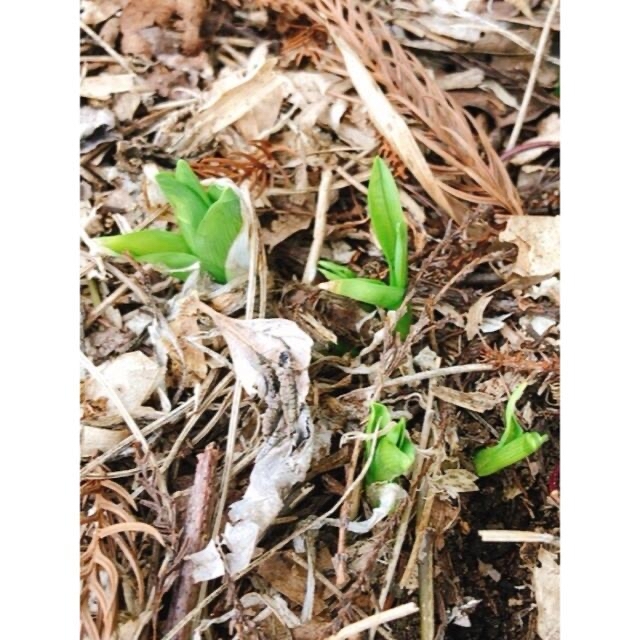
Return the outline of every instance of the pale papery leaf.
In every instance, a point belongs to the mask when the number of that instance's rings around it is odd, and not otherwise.
[[[236,377],[247,393],[266,397],[268,407],[262,418],[263,431],[266,423],[268,437],[259,450],[248,486],[242,498],[229,507],[229,519],[219,540],[212,539],[203,550],[188,557],[193,566],[193,578],[198,582],[211,579],[224,575],[226,566],[231,576],[243,570],[250,562],[260,537],[273,522],[284,505],[284,498],[295,484],[303,480],[309,468],[313,451],[314,431],[305,399],[309,389],[309,367],[313,340],[292,321],[279,319],[234,320],[208,309],[229,347]],[[223,561],[218,548],[222,542],[228,550]],[[268,416],[275,416],[275,424],[268,424]]]
[[[518,255],[513,270],[514,274],[527,277],[534,276],[552,275],[560,271],[560,216],[519,216],[509,218],[505,230],[500,233],[499,238],[501,242],[510,242],[518,246]]]
[[[533,585],[537,607],[537,633],[542,640],[559,640],[560,636],[560,568],[557,562],[555,554],[542,547],[538,551],[538,559],[539,565],[533,569]]]

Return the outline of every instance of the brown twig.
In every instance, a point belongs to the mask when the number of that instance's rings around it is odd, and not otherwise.
[[[184,554],[188,555],[200,551],[206,541],[214,503],[213,497],[215,493],[215,472],[222,453],[210,443],[199,456],[188,504],[183,540]],[[167,628],[171,628],[186,616],[196,603],[199,588],[192,575],[190,562],[186,561],[182,565],[169,608],[167,623]],[[189,636],[189,627],[185,625],[175,637],[181,640],[186,640]]]

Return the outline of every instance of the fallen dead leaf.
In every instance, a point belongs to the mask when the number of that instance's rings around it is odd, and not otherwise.
[[[136,87],[136,76],[129,74],[113,74],[103,73],[99,75],[86,77],[81,80],[80,87],[80,93],[81,97],[99,100],[106,100],[115,94],[134,91]]]
[[[229,572],[232,576],[245,568],[250,562],[260,537],[273,522],[282,508],[284,498],[295,484],[303,480],[309,468],[313,451],[314,431],[306,401],[310,383],[308,369],[313,341],[293,321],[278,319],[235,320],[214,312],[210,312],[228,345],[237,379],[249,395],[257,393],[266,400],[267,408],[261,418],[262,431],[267,438],[259,451],[243,498],[229,506],[229,520],[220,539],[212,541],[201,551],[188,557],[193,564],[193,577],[198,582],[215,578]],[[229,551],[223,560],[218,549],[222,541]]]
[[[455,405],[464,408],[481,413],[493,408],[498,404],[499,400],[493,396],[482,392],[464,392],[448,387],[438,385],[433,388],[434,396],[444,401]]]
[[[81,140],[90,136],[99,128],[103,127],[106,131],[112,129],[115,125],[115,118],[113,112],[109,109],[103,108],[101,109],[88,106],[82,106],[80,110],[80,138]]]
[[[191,341],[200,331],[197,320],[199,312],[199,306],[200,302],[196,291],[192,290],[188,295],[176,301],[173,318],[168,324],[177,340],[177,344],[173,341],[164,339],[164,345],[167,350],[171,361],[170,372],[174,378],[179,379],[185,387],[193,387],[202,381],[206,376],[208,368],[204,351],[196,347]]]
[[[467,314],[466,331],[467,340],[470,340],[480,332],[480,327],[483,321],[484,311],[493,298],[493,294],[487,294],[478,299],[469,309]]]
[[[560,218],[556,216],[525,216],[510,216],[505,230],[500,233],[499,239],[504,242],[510,242],[518,246],[518,254],[516,262],[513,268],[513,273],[522,276],[550,276],[560,271]]]
[[[111,361],[100,366],[99,370],[107,383],[119,397],[124,406],[130,413],[135,414],[163,380],[164,376],[164,369],[154,361],[140,351],[137,351],[121,355]],[[106,397],[105,412],[113,414],[119,410],[108,396],[101,383],[91,378],[86,381],[83,387],[83,396],[85,401],[93,402]]]
[[[123,53],[137,55],[150,55],[154,52],[150,44],[141,33],[143,29],[156,25],[160,27],[167,27],[175,14],[181,17],[183,22],[183,42],[182,47],[185,54],[194,55],[198,53],[201,48],[200,30],[207,7],[207,0],[129,0],[122,12],[121,18],[122,48]]]
[[[82,457],[90,457],[108,450],[123,440],[129,435],[129,431],[125,429],[115,429],[95,427],[88,425],[82,425],[80,433],[80,449]]]
[[[118,12],[121,8],[122,3],[121,0],[81,0],[80,6],[81,12],[81,17],[84,23],[91,26],[104,22]]]
[[[560,143],[560,117],[558,113],[554,112],[547,117],[540,121],[537,127],[538,135],[528,140],[526,144],[538,142],[551,142]],[[524,165],[532,162],[548,150],[547,146],[538,148],[525,150],[511,157],[508,162],[518,165]]]
[[[276,70],[277,58],[273,57],[267,58],[267,48],[264,44],[253,50],[247,62],[247,67],[230,73],[216,81],[205,97],[203,105],[193,116],[186,127],[184,132],[173,145],[172,152],[184,155],[190,155],[196,150],[211,142],[215,134],[234,123],[260,105],[282,86],[285,80],[284,75]]]
[[[305,600],[307,585],[307,573],[304,568],[290,560],[286,553],[280,552],[266,559],[257,567],[257,571],[274,589],[288,598],[298,605],[302,606]],[[326,608],[325,598],[329,595],[325,588],[317,584],[312,612],[316,615]]]
[[[533,586],[538,610],[537,625],[537,632],[542,640],[559,640],[560,636],[560,568],[556,561],[556,555],[543,547],[538,550],[538,561],[540,565],[533,568]]]

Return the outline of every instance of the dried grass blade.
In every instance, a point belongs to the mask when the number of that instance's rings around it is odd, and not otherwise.
[[[347,70],[354,86],[367,109],[371,120],[378,131],[387,141],[436,204],[458,223],[462,222],[461,218],[453,209],[420,150],[414,137],[405,121],[388,100],[356,53],[335,30],[330,28],[330,34],[343,56]]]

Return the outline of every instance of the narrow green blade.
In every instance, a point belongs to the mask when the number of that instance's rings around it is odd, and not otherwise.
[[[242,228],[242,217],[239,198],[233,189],[226,187],[217,202],[210,206],[198,228],[194,238],[194,251],[201,260],[203,266],[214,278],[218,283],[227,283],[225,268],[228,251]]]
[[[104,247],[118,253],[128,252],[135,257],[145,254],[151,253],[168,252],[189,253],[189,249],[184,239],[180,234],[158,229],[145,229],[147,230],[136,231],[125,234],[112,236],[105,236],[95,239]]]
[[[343,265],[327,260],[318,260],[318,270],[329,280],[348,279],[357,277],[355,272]]]
[[[391,285],[396,286],[406,286],[406,279],[402,285],[403,273],[402,257],[397,255],[399,244],[407,244],[407,224],[401,206],[398,188],[389,169],[380,157],[375,157],[368,187],[368,207],[373,231],[392,272],[391,277]],[[404,262],[406,263],[406,247]]]
[[[404,297],[404,289],[397,287],[393,287],[377,280],[362,278],[349,278],[351,279],[334,280],[320,284],[319,287],[336,294],[351,298],[360,302],[371,304],[387,309],[397,309],[401,304]]]

